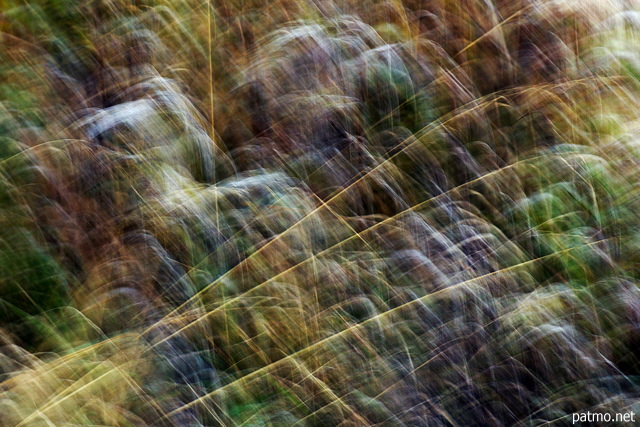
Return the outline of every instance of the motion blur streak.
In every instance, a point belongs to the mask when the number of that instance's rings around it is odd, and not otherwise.
[[[640,2],[616,0],[275,0],[0,0],[0,425],[309,426],[358,425],[518,425],[569,424],[581,414],[640,414]]]

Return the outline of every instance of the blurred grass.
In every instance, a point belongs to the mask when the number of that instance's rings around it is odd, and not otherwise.
[[[567,422],[574,411],[638,412],[640,353],[639,234],[638,230],[639,108],[638,5],[633,2],[515,1],[304,1],[252,2],[6,0],[0,3],[0,412],[1,425],[533,425]]]

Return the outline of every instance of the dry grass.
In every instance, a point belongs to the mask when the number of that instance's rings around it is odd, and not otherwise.
[[[9,0],[0,3],[0,337],[0,425],[535,425],[567,422],[575,411],[639,412],[640,318],[638,206],[640,74],[638,5],[632,2],[516,1],[310,1],[244,2]]]

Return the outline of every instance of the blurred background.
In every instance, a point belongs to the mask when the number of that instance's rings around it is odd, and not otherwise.
[[[640,4],[633,0],[206,0],[0,0],[0,425],[190,425],[199,426],[521,425],[570,424],[572,412],[640,412]]]

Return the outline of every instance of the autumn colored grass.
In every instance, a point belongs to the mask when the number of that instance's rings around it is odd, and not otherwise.
[[[640,381],[640,220],[640,124],[640,9],[635,2],[517,1],[249,1],[5,0],[0,8],[0,425],[526,425],[569,424],[573,413],[639,413]]]

